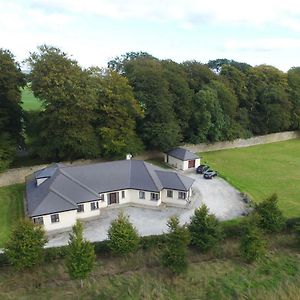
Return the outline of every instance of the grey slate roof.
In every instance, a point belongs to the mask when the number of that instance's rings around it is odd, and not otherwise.
[[[194,180],[171,171],[165,171],[143,161],[135,160],[124,160],[87,165],[75,166],[66,166],[59,164],[51,165],[47,168],[36,172],[27,178],[26,183],[26,199],[28,215],[32,217],[42,215],[58,212],[77,209],[77,203],[93,201],[99,199],[99,194],[101,193],[126,189],[134,189],[154,192],[158,192],[165,188],[186,191],[190,188]],[[48,178],[38,186],[36,184],[36,178]]]
[[[197,155],[185,149],[181,148],[175,148],[167,152],[167,154],[174,157],[184,161],[187,160],[193,160],[199,158]]]

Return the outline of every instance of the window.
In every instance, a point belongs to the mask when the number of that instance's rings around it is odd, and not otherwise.
[[[44,224],[43,217],[36,217],[38,218],[33,218],[33,222],[36,224],[44,225],[42,224]]]
[[[159,199],[159,194],[157,193],[151,193],[151,198],[149,198],[153,201],[158,201]]]
[[[145,199],[145,192],[143,191],[139,191],[139,198],[141,199]]]
[[[186,192],[178,192],[178,198],[181,199],[186,199]]]
[[[125,191],[122,191],[122,198],[125,198]]]
[[[91,202],[91,209],[92,211],[95,210],[99,209],[99,203],[97,202]]]
[[[100,194],[99,197],[100,201],[104,201],[104,194]]]
[[[77,211],[78,213],[83,212],[84,212],[84,204],[78,204]]]
[[[54,214],[52,215],[51,216],[51,223],[56,223],[60,221],[59,218],[59,214]]]
[[[167,190],[167,197],[173,198],[173,191],[171,190]]]

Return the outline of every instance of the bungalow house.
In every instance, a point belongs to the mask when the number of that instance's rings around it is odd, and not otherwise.
[[[61,164],[53,164],[46,168],[36,172],[26,178],[26,186],[25,203],[27,215],[36,223],[43,224],[46,231],[59,230],[69,228],[74,225],[77,219],[86,219],[100,215],[102,210],[109,206],[118,207],[118,205],[128,203],[146,206],[158,206],[164,203],[171,205],[185,205],[192,193],[191,188],[194,180],[172,171],[166,171],[145,162],[137,160],[124,160],[118,161],[101,163],[79,166],[65,166]]]
[[[193,169],[197,168],[200,164],[200,157],[193,153],[185,149],[181,148],[175,148],[171,150],[164,154],[164,161],[171,166],[181,170],[186,170]]]

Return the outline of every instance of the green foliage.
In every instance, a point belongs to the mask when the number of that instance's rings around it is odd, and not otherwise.
[[[256,226],[255,222],[250,221],[245,224],[244,232],[241,239],[240,248],[240,254],[241,256],[246,262],[251,263],[263,257],[266,253],[266,243],[259,228]]]
[[[14,142],[7,133],[3,133],[1,134],[0,135],[0,172],[5,170],[9,167],[13,160],[15,156],[16,149],[16,145]]]
[[[130,223],[129,218],[122,213],[118,214],[118,218],[113,221],[112,222],[108,230],[108,238],[109,240],[108,245],[112,252],[116,254],[122,255],[126,255],[126,254],[135,252],[139,248],[140,242],[140,238],[137,231],[135,227]]]
[[[257,216],[257,224],[260,228],[266,232],[272,233],[273,232],[278,232],[283,228],[285,221],[283,215],[281,211],[278,207],[278,198],[277,194],[274,194],[269,197],[260,203],[256,205],[254,212]]]
[[[186,227],[179,225],[179,219],[176,217],[171,217],[167,223],[168,228],[168,232],[166,236],[165,245],[162,254],[161,258],[163,266],[169,269],[172,273],[177,274],[184,272],[187,268],[187,247],[190,241],[190,236],[188,231]]]
[[[5,246],[5,253],[9,261],[17,270],[21,270],[27,268],[31,268],[42,262],[43,258],[44,250],[43,248],[47,241],[44,230],[41,226],[34,224],[31,220],[27,219],[22,219],[12,231],[9,239]]]
[[[66,253],[67,254],[66,259],[66,264],[69,275],[71,279],[78,279],[82,280],[86,278],[91,271],[93,267],[95,260],[95,252],[93,247],[90,242],[86,241],[83,237],[83,226],[81,222],[77,220],[76,224],[72,227],[72,233],[70,233],[69,241]]]
[[[222,230],[220,224],[214,215],[209,213],[207,206],[203,204],[202,206],[195,210],[194,214],[191,218],[191,221],[188,227],[191,237],[191,244],[195,246],[204,252],[208,250],[216,247],[220,242],[222,238]]]

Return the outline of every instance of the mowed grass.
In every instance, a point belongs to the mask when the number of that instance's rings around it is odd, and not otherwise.
[[[20,218],[24,216],[23,200],[24,184],[17,184],[9,186],[0,188],[0,248],[2,248],[7,240],[11,230]]]
[[[172,299],[176,300],[189,299],[225,300],[230,299],[261,299],[265,300],[282,299],[299,299],[300,291],[300,260],[293,236],[286,234],[270,237],[269,254],[265,259],[251,265],[246,264],[241,261],[238,254],[239,240],[228,240],[223,243],[218,255],[210,253],[206,254],[201,254],[197,251],[190,250],[188,256],[189,266],[187,272],[178,276],[173,276],[160,266],[158,249],[140,251],[135,254],[122,258],[107,254],[99,255],[94,268],[88,279],[84,281],[84,288],[80,288],[79,282],[70,279],[66,271],[65,265],[62,259],[41,266],[32,271],[15,272],[11,267],[0,267],[0,299],[28,299],[32,300],[39,299],[97,299],[101,300],[126,299],[130,300],[139,299]]]
[[[22,88],[22,106],[25,111],[36,110],[40,110],[42,105],[41,106],[41,102],[38,99],[34,97],[33,93],[30,88],[31,87],[26,86],[23,90]]]
[[[242,148],[202,153],[202,162],[206,162],[213,168],[219,171],[226,180],[243,192],[245,192],[254,200],[258,202],[264,199],[273,193],[277,193],[279,198],[279,205],[286,217],[300,217],[300,139]]]

